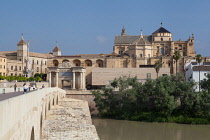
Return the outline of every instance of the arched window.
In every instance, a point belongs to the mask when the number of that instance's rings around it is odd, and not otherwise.
[[[163,41],[163,38],[161,38],[161,41]]]
[[[103,61],[101,60],[97,60],[96,63],[97,67],[103,67]]]
[[[76,59],[76,60],[73,61],[74,65],[77,66],[81,66],[81,61]]]
[[[89,66],[87,67],[92,66],[92,61],[90,60],[85,60],[85,66]]]
[[[59,64],[58,60],[53,60],[53,66],[58,66]]]

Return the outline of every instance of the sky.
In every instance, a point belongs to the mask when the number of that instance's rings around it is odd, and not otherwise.
[[[203,56],[210,56],[210,0],[129,0],[50,0],[9,0],[5,1],[1,0],[0,3],[0,51],[17,51],[17,44],[21,38],[22,32],[25,40],[30,40],[30,52],[47,53],[51,52],[57,43],[63,55],[86,54],[96,54],[103,53],[105,54],[113,52],[114,39],[116,35],[120,35],[123,26],[125,27],[127,35],[140,35],[140,31],[142,28],[143,35],[150,35],[160,27],[160,23],[163,22],[163,27],[172,33],[173,41],[182,40],[187,40],[193,33],[195,37],[195,51]]]

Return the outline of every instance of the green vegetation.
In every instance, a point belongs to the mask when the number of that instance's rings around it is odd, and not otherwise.
[[[6,80],[11,82],[12,81],[17,80],[19,82],[34,81],[39,82],[40,81],[44,81],[42,80],[46,81],[46,79],[47,75],[45,74],[41,74],[43,73],[39,74],[37,73],[33,76],[35,77],[29,77],[31,78],[20,76],[0,76],[0,80],[2,80],[6,79]]]
[[[176,62],[176,73],[177,75],[178,67],[178,61],[181,57],[181,55],[179,51],[175,51],[173,57],[173,58]]]
[[[207,89],[200,92],[194,92],[193,86],[194,88],[195,83],[186,81],[183,75],[179,74],[175,76],[166,76],[160,77],[155,80],[148,79],[144,84],[137,82],[136,78],[125,77],[121,77],[113,81],[106,87],[101,90],[96,91],[92,91],[95,96],[94,100],[99,110],[99,115],[103,117],[108,117],[118,119],[122,119],[139,121],[158,122],[170,122],[190,124],[210,124],[210,95],[207,91],[209,90]],[[114,88],[119,88],[119,93],[114,92]],[[207,81],[209,80],[210,74]]]

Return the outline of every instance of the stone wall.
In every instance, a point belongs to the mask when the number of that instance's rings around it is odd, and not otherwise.
[[[91,115],[95,115],[98,114],[98,110],[96,106],[95,107],[95,102],[93,101],[94,99],[94,95],[90,92],[92,91],[79,91],[69,90],[68,92],[67,90],[66,97],[67,98],[71,98],[75,99],[84,100],[88,102],[88,104]]]
[[[142,80],[148,79],[147,78],[147,74],[151,74],[151,79],[156,79],[157,77],[157,76],[156,72],[154,68],[93,68],[92,71],[92,85],[105,85],[109,84],[109,82],[121,76],[126,76],[133,77],[137,76],[137,79]],[[164,74],[170,75],[170,68],[161,68],[159,72],[159,76],[163,76],[161,75]]]

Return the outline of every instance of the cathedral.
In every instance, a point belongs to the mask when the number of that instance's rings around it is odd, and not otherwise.
[[[29,75],[33,76],[36,73],[43,73],[48,74],[50,68],[54,67],[62,69],[62,66],[70,66],[75,68],[71,71],[74,71],[81,66],[83,80],[89,85],[104,85],[114,78],[117,74],[137,76],[139,80],[150,78],[155,79],[156,77],[154,67],[155,61],[159,61],[163,64],[161,69],[162,73],[167,75],[175,73],[176,66],[175,61],[172,57],[175,51],[179,51],[181,55],[181,58],[178,62],[178,72],[185,72],[185,63],[195,58],[196,53],[194,50],[194,34],[185,41],[181,40],[173,41],[172,33],[166,29],[162,25],[150,35],[143,35],[143,32],[141,30],[140,35],[127,35],[124,26],[120,35],[115,36],[113,51],[109,54],[88,54],[62,55],[62,52],[57,44],[51,52],[46,54],[30,52],[29,49],[29,42],[25,42],[23,36],[17,45],[17,51],[4,52],[0,52],[0,56],[6,58],[7,66],[6,76],[25,76],[30,77]],[[67,82],[71,83],[73,81],[63,78],[64,81],[58,83],[53,85]],[[80,78],[80,74],[75,71],[74,76]],[[209,58],[205,58],[205,61],[209,61]],[[57,77],[62,76],[56,74]],[[63,87],[63,84],[58,86]],[[115,75],[114,72],[118,72]],[[68,75],[73,75],[69,73]]]

